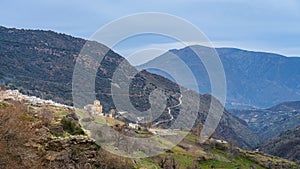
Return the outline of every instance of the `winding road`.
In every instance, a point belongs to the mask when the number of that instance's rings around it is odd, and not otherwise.
[[[166,120],[162,120],[155,123],[153,126],[156,126],[162,123],[165,123],[173,120],[174,118],[174,117],[171,113],[171,109],[179,106],[182,104],[182,99],[183,95],[181,93],[181,96],[179,98],[179,104],[178,104],[174,106],[168,107],[167,110],[168,108],[168,113],[170,117],[170,119]]]

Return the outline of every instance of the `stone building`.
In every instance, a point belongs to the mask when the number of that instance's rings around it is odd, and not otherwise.
[[[99,113],[102,113],[103,109],[101,108],[103,108],[100,101],[99,100],[95,100],[94,102],[94,106]]]
[[[90,114],[95,115],[103,115],[102,112],[102,106],[100,101],[99,100],[95,100],[94,103],[95,104],[89,104],[85,106],[84,105],[84,109],[90,113]]]

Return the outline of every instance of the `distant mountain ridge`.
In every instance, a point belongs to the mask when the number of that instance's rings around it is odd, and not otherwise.
[[[247,122],[248,125],[253,132],[257,134],[261,141],[263,142],[274,137],[280,136],[279,134],[288,130],[291,130],[299,126],[300,122],[300,100],[295,102],[287,102],[279,104],[267,109],[230,109],[229,112],[243,120]]]
[[[288,102],[282,103],[268,109],[268,110],[275,111],[295,111],[300,110],[300,101],[295,101],[293,102]]]
[[[234,48],[215,48],[220,58],[224,68],[227,81],[227,108],[251,107],[264,108],[287,101],[300,100],[300,58],[294,57],[286,57],[281,55],[270,53],[248,51]],[[154,65],[158,65],[164,67],[179,67],[179,65],[172,65],[173,62],[170,56],[175,54],[177,56],[191,69],[194,74],[199,85],[197,90],[199,89],[200,93],[210,93],[211,91],[209,78],[204,65],[192,50],[206,51],[208,47],[200,46],[191,46],[179,50],[175,49],[168,52],[144,64],[136,67],[139,69],[145,69]],[[168,78],[165,74],[161,73],[157,70],[154,72],[150,70],[148,71],[158,74]],[[189,88],[189,83],[185,81],[185,84],[180,84]]]

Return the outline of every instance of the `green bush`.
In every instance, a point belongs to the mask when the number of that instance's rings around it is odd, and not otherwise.
[[[5,108],[9,106],[9,104],[4,102],[0,102],[0,108]]]
[[[67,118],[63,118],[61,121],[61,122],[63,129],[63,130],[72,135],[83,135],[84,133],[84,132],[81,127],[77,124],[71,119]]]

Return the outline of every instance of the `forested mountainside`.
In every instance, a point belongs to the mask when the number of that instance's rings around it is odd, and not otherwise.
[[[17,89],[28,95],[35,95],[47,99],[51,99],[58,102],[71,105],[72,103],[72,77],[75,64],[81,49],[87,41],[82,39],[72,37],[68,35],[60,34],[51,31],[8,29],[10,28],[0,27],[0,55],[1,59],[0,66],[0,71],[2,75],[2,81],[6,83],[10,88]],[[131,103],[136,108],[140,110],[147,110],[150,106],[148,97],[152,91],[158,88],[163,89],[168,98],[167,104],[170,106],[178,104],[178,99],[180,96],[179,86],[167,79],[160,76],[151,74],[145,71],[142,71],[133,78],[130,91],[131,95],[130,97]],[[95,94],[103,106],[104,112],[108,112],[115,108],[111,94],[111,87],[112,77],[119,64],[123,63],[129,71],[134,69],[124,58],[103,45],[96,42],[88,42],[96,46],[89,52],[96,56],[104,51],[108,51],[104,57],[99,67],[95,81]],[[258,141],[257,137],[252,133],[244,122],[224,111],[221,122],[216,132],[216,137],[228,140],[233,140],[237,146],[247,148],[252,148]],[[194,101],[200,99],[200,104],[198,112],[192,112],[199,114],[199,118],[204,121],[210,107],[210,99],[215,99],[208,95],[201,95],[189,90],[189,96],[185,98],[190,105],[195,105],[199,104]],[[169,119],[167,108],[164,113],[158,118],[163,119]],[[186,119],[190,117],[190,111],[188,108],[185,112]],[[171,112],[176,119],[178,109]],[[162,126],[169,126],[171,122],[162,124]],[[124,70],[123,78],[128,78]],[[82,99],[87,105],[89,100]],[[90,69],[89,65],[83,68]],[[222,107],[219,103],[216,107]]]

